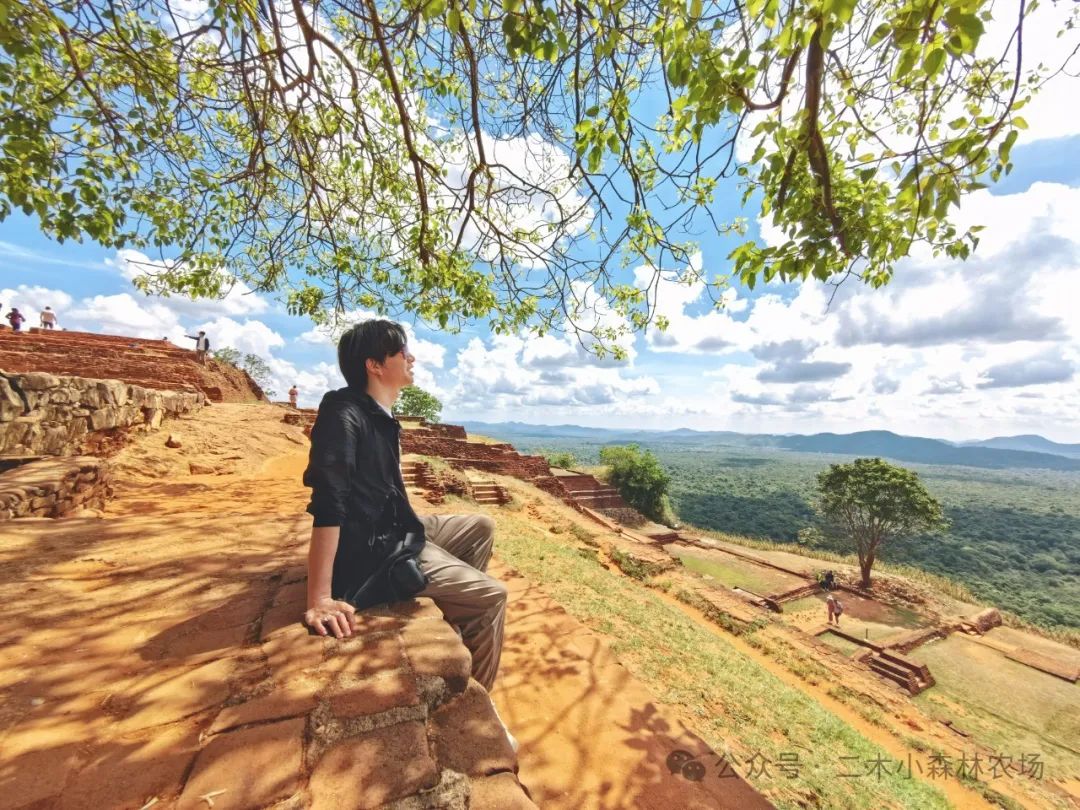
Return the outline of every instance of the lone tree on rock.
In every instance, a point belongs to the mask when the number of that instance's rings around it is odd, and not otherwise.
[[[429,422],[435,423],[439,421],[442,407],[442,403],[432,394],[414,385],[404,387],[392,410],[395,416],[406,416],[419,417]]]
[[[924,487],[916,473],[878,458],[862,458],[847,464],[834,464],[818,475],[819,509],[825,518],[843,529],[855,542],[859,559],[862,588],[870,588],[871,571],[880,547],[889,539],[945,526],[942,506]]]

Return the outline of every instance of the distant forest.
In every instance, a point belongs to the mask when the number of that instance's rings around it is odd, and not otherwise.
[[[918,473],[931,493],[943,503],[951,526],[944,535],[916,537],[885,548],[881,558],[889,562],[910,564],[964,583],[977,596],[1033,622],[1048,626],[1080,627],[1080,473],[1049,470],[998,470],[902,463]],[[830,464],[850,460],[847,456],[787,452],[779,450],[718,446],[713,442],[694,445],[681,441],[677,444],[640,442],[654,452],[671,475],[671,501],[680,519],[698,526],[739,535],[795,543],[800,529],[818,525],[812,506],[816,474]],[[521,451],[569,450],[584,464],[597,464],[600,443],[581,438],[543,437],[532,442],[520,436],[509,437]],[[851,549],[827,540],[830,549],[850,553]]]

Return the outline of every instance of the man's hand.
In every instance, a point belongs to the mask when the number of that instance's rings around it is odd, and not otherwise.
[[[305,612],[304,619],[305,624],[312,628],[320,635],[325,636],[331,633],[338,639],[351,636],[356,627],[355,608],[346,602],[334,600],[328,596],[319,601]]]

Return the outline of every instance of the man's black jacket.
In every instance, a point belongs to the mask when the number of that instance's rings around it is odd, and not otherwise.
[[[387,529],[387,523],[396,518],[398,524],[410,528],[419,527],[419,522],[408,501],[400,471],[399,424],[365,392],[351,386],[325,394],[312,430],[309,464],[302,479],[313,492],[307,511],[313,515],[315,527],[340,526],[340,539],[333,567],[332,596],[339,599],[356,592],[381,563],[388,549],[371,543],[374,533]]]

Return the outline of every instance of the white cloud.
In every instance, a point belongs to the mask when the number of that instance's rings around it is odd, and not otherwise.
[[[924,435],[935,433],[959,438],[991,432],[1055,432],[1063,438],[1080,438],[1080,425],[1065,403],[1080,401],[1080,320],[1075,315],[1075,302],[1080,299],[1080,238],[1072,213],[1080,208],[1080,189],[1042,182],[1019,194],[996,197],[982,191],[966,200],[960,219],[988,224],[978,251],[967,263],[919,254],[901,263],[891,284],[877,291],[850,280],[838,290],[813,280],[800,285],[793,296],[768,293],[753,300],[740,320],[723,313],[690,314],[704,302],[703,287],[661,286],[661,302],[673,324],[667,335],[649,337],[654,352],[703,353],[705,341],[715,341],[711,352],[722,365],[703,373],[711,382],[706,392],[687,390],[698,404],[710,403],[733,429],[817,431],[884,427]]]
[[[219,317],[212,321],[198,324],[197,329],[205,331],[210,339],[212,349],[231,347],[243,353],[252,353],[267,359],[272,353],[273,349],[283,347],[285,343],[284,338],[261,321],[254,319],[246,319],[242,322],[227,317]]]
[[[21,285],[16,288],[8,288],[0,289],[0,315],[6,315],[12,308],[17,308],[27,320],[24,328],[38,326],[40,312],[47,306],[51,307],[55,313],[67,310],[72,304],[72,297],[62,291],[37,286]]]
[[[242,280],[235,280],[226,294],[221,299],[199,297],[194,299],[180,295],[160,299],[179,314],[197,318],[212,317],[219,314],[229,316],[260,314],[270,311],[271,305],[265,298],[255,293]],[[142,276],[163,272],[174,268],[176,263],[166,259],[158,260],[151,259],[144,254],[131,249],[118,250],[115,259],[107,259],[106,264],[115,268],[125,279],[132,281]]]
[[[286,360],[271,356],[266,360],[271,373],[271,381],[269,388],[275,392],[274,399],[285,400],[289,389],[295,384],[299,390],[298,405],[305,408],[314,408],[318,406],[324,394],[328,391],[340,388],[346,384],[336,363],[319,362],[312,366],[301,368]]]
[[[487,342],[475,337],[458,352],[453,374],[457,382],[444,401],[450,411],[469,418],[487,419],[498,413],[501,418],[537,418],[541,413],[549,419],[566,418],[625,412],[632,402],[660,394],[659,384],[651,377],[629,375],[629,364],[616,365],[582,354],[569,337],[548,336],[538,339],[507,335],[494,335]],[[552,408],[561,409],[556,418]]]

